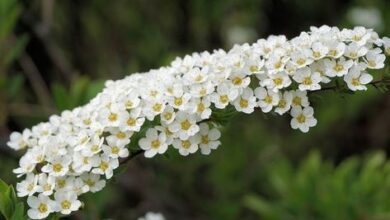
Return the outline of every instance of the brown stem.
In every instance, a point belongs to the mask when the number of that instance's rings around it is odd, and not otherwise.
[[[376,86],[375,85],[383,83],[390,84],[390,80],[388,79],[378,79],[380,80],[376,80],[369,83],[366,85],[372,85]],[[314,92],[318,92],[330,90],[335,90],[339,87],[335,86],[332,86],[328,87],[324,87],[319,90],[311,91]]]
[[[43,79],[38,69],[35,64],[31,58],[27,53],[23,53],[20,58],[19,61],[24,73],[25,73],[27,77],[30,82],[32,87],[36,94],[41,104],[45,106],[53,106],[52,99],[50,92]]]
[[[120,162],[120,165],[126,164],[126,163],[134,158],[139,155],[143,153],[145,151],[141,149],[138,150],[130,154],[130,156]]]

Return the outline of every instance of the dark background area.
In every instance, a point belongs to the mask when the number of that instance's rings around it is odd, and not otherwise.
[[[182,56],[193,52],[220,48],[229,49],[236,43],[254,42],[259,38],[281,34],[291,38],[313,26],[327,25],[350,28],[357,25],[373,28],[382,36],[390,36],[390,1],[384,0],[240,0],[163,0],[133,0],[129,1],[77,0],[60,1],[50,0],[0,0],[0,178],[12,184],[17,182],[11,170],[16,167],[19,154],[6,148],[6,143],[11,131],[20,131],[48,118],[52,114],[84,104],[102,89],[104,81],[108,79],[118,79],[135,72],[142,72],[168,64],[177,56]],[[390,213],[389,200],[380,196],[389,192],[389,164],[377,167],[372,172],[384,181],[368,180],[364,175],[367,158],[373,151],[388,152],[390,145],[390,94],[371,87],[367,92],[357,92],[353,95],[325,91],[311,97],[319,124],[306,135],[290,128],[288,116],[282,117],[257,113],[250,115],[238,115],[223,129],[222,146],[208,157],[197,154],[184,158],[172,149],[167,157],[159,156],[150,161],[140,156],[130,163],[126,172],[119,176],[102,192],[85,196],[85,209],[66,219],[135,219],[148,211],[161,212],[169,219],[331,219],[332,213],[342,219],[390,219],[385,213]],[[341,181],[337,171],[351,157],[358,161],[355,169],[344,171],[353,177],[344,179],[343,184],[361,189],[342,194],[340,188],[324,187],[320,185],[328,180]],[[307,157],[313,151],[324,160],[317,160],[315,179],[309,172],[314,156]],[[339,201],[346,199],[346,203],[321,203],[322,195],[341,195],[332,199]],[[282,185],[288,193],[277,194]],[[308,183],[307,188],[300,185],[302,181]],[[373,75],[378,78],[382,73],[378,72]],[[364,213],[356,211],[365,207]]]

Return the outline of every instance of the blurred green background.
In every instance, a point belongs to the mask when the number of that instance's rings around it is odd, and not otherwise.
[[[379,220],[390,219],[390,165],[385,156],[390,150],[390,95],[371,87],[368,92],[358,92],[353,95],[342,95],[327,91],[311,98],[319,124],[306,135],[290,128],[288,116],[282,117],[261,114],[237,115],[224,129],[221,147],[209,156],[197,154],[184,158],[171,150],[168,157],[157,157],[152,160],[139,157],[131,162],[126,172],[117,177],[104,191],[93,195],[89,194],[83,198],[86,203],[84,210],[65,219],[135,219],[148,211],[162,212],[168,219],[233,219],[340,219]],[[20,131],[41,121],[45,121],[50,115],[85,103],[102,89],[104,81],[108,79],[119,79],[134,72],[141,72],[167,64],[176,57],[193,52],[221,48],[228,49],[235,43],[252,42],[272,34],[282,34],[293,37],[312,26],[325,24],[346,27],[361,25],[375,29],[382,36],[390,36],[390,0],[221,0],[132,0],[128,1],[80,0],[57,1],[53,0],[0,0],[0,178],[13,185],[16,181],[11,169],[16,167],[19,154],[7,149],[6,144],[11,131]]]

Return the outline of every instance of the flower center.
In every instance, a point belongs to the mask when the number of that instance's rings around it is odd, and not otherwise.
[[[242,78],[238,77],[235,77],[232,81],[234,85],[241,85],[242,83]]]
[[[157,103],[153,105],[153,111],[158,112],[160,112],[162,108],[162,104],[158,103]]]
[[[278,104],[278,107],[281,108],[285,108],[287,103],[286,102],[284,99],[281,99]]]
[[[154,139],[151,143],[152,148],[156,149],[159,148],[159,147],[161,143],[157,138],[155,141]]]
[[[186,121],[181,122],[181,128],[184,130],[188,130],[191,126],[191,124],[188,120],[184,120]]]
[[[343,65],[342,65],[338,63],[332,68],[337,72],[339,72],[343,70],[344,69]]]
[[[299,65],[304,65],[306,62],[306,60],[302,58],[299,58],[296,63]]]
[[[295,98],[294,96],[292,103],[293,101],[293,104],[297,106],[301,105],[301,100],[302,102],[301,97],[297,96]]]
[[[51,189],[51,184],[45,184],[43,188],[45,192],[46,191],[50,191]]]
[[[135,126],[136,124],[136,119],[130,117],[127,121],[127,125],[131,126]]]
[[[361,84],[358,78],[353,78],[351,84],[355,86],[359,86]]]
[[[186,140],[182,141],[182,147],[186,149],[189,149],[191,145],[191,142],[189,140]]]
[[[259,68],[257,66],[251,65],[253,66],[249,66],[251,67],[249,68],[251,72],[257,72]]]
[[[277,78],[273,79],[274,84],[277,85],[282,85],[283,81],[283,79],[281,78]]]
[[[230,100],[229,99],[227,95],[221,95],[223,96],[219,96],[221,97],[219,98],[221,103],[226,103]]]
[[[306,121],[306,117],[302,114],[301,114],[297,117],[297,121],[302,124],[303,123]]]
[[[201,101],[197,106],[197,112],[201,113],[202,112],[205,110],[205,106]]]
[[[38,207],[38,211],[41,213],[46,213],[48,211],[48,207],[47,204],[41,203],[40,204]]]
[[[208,135],[205,135],[201,137],[201,140],[202,144],[208,144],[210,141]]]
[[[116,135],[117,138],[120,139],[125,139],[126,138],[126,134],[123,132],[118,132]]]
[[[54,164],[53,167],[54,172],[58,172],[57,173],[62,171],[63,167],[61,164],[57,163],[58,164]]]
[[[312,80],[311,77],[305,77],[302,83],[305,85],[311,85],[312,84]]]
[[[71,202],[67,200],[65,200],[61,202],[61,207],[64,209],[70,209],[71,205]]]
[[[104,172],[108,169],[109,165],[107,162],[102,161],[99,166],[100,169]]]
[[[116,121],[117,121],[118,117],[119,116],[115,113],[110,113],[109,118],[108,116],[109,121],[113,122]]]
[[[248,101],[246,99],[242,99],[241,97],[240,102],[239,104],[241,108],[247,108],[248,106]]]
[[[116,155],[119,153],[120,149],[116,146],[115,146],[111,148],[111,152]]]
[[[174,100],[174,104],[177,106],[181,106],[183,103],[183,101],[181,97],[177,98],[175,96]]]
[[[273,100],[272,96],[268,95],[264,98],[264,101],[269,104],[271,104]]]

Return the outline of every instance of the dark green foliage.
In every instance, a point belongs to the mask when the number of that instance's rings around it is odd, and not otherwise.
[[[16,196],[15,190],[14,190],[13,186],[8,185],[0,179],[0,214],[7,220],[23,220],[27,219],[25,215],[24,205],[23,202],[19,202]]]
[[[273,220],[288,219],[294,220],[295,219],[305,220],[314,219],[342,219],[346,220],[363,219],[390,219],[390,201],[388,198],[390,191],[390,162],[386,161],[386,155],[382,152],[374,153],[364,157],[351,157],[345,160],[336,166],[331,162],[322,160],[319,152],[313,152],[296,168],[287,160],[279,160],[272,164],[267,170],[266,183],[267,181],[268,191],[266,195],[260,196],[253,194],[249,195],[244,198],[244,202],[246,206],[257,213],[261,218]]]

